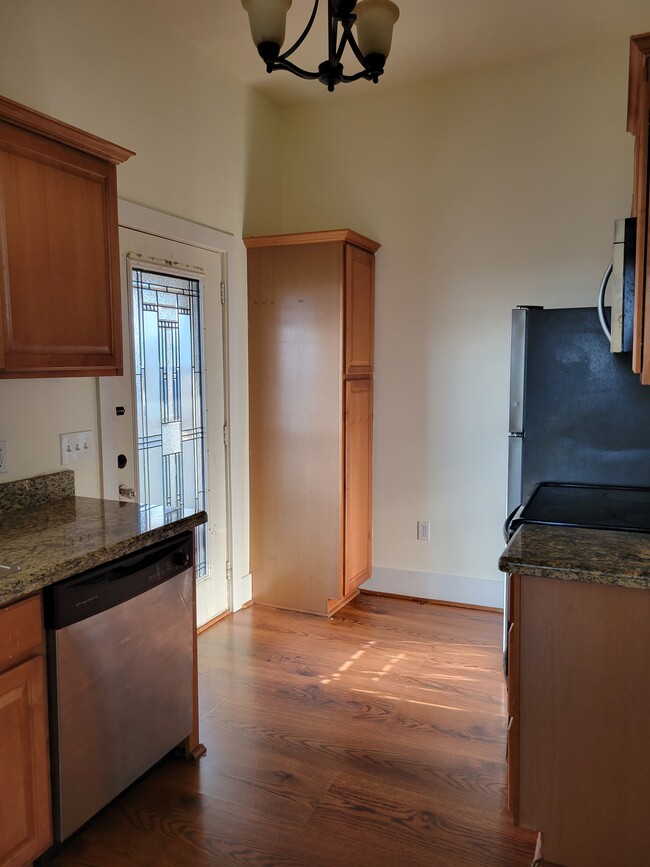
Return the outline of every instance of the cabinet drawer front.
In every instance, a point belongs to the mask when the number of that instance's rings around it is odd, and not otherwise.
[[[37,595],[0,609],[0,672],[6,669],[43,651],[42,615],[41,610],[41,596]]]

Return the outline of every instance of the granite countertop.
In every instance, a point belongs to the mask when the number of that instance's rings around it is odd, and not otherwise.
[[[650,589],[650,534],[607,530],[600,530],[528,524],[523,524],[515,533],[499,561],[499,568],[505,572],[574,581],[600,583],[633,588]]]
[[[0,565],[21,567],[18,571],[0,570],[0,605],[10,603],[61,580],[192,528],[207,521],[206,512],[191,513],[179,510],[165,512],[162,507],[142,506],[134,503],[70,496],[69,489],[60,491],[61,496],[39,502],[21,503],[19,508],[0,512]]]

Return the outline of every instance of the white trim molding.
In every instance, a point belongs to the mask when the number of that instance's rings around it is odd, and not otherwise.
[[[214,251],[229,253],[235,252],[235,237],[230,233],[225,232],[151,209],[119,198],[118,203],[118,222],[120,226],[137,231],[142,231],[175,241]]]
[[[503,578],[481,578],[415,571],[388,567],[374,566],[371,579],[364,583],[361,589],[371,591],[446,602],[503,609]]]
[[[252,598],[252,591],[248,560],[248,441],[246,352],[240,352],[239,343],[246,340],[246,281],[245,250],[242,239],[232,234],[124,200],[118,199],[118,222],[121,227],[222,254],[222,293],[224,332],[224,398],[228,431],[227,465],[228,557],[232,570],[231,597],[232,609],[237,610]],[[230,336],[232,332],[236,358],[231,358]]]

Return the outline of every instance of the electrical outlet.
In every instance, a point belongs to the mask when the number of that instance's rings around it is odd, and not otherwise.
[[[0,440],[0,473],[5,473],[9,472],[8,464],[7,451],[7,440]]]
[[[430,541],[430,521],[417,521],[417,536],[418,540],[423,541]]]
[[[90,459],[93,455],[94,449],[93,435],[92,431],[79,431],[81,432],[61,433],[60,436],[61,464],[66,465],[77,463]]]

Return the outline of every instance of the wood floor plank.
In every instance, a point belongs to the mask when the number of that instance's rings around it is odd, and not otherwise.
[[[368,788],[368,777],[340,775],[330,788],[307,824],[310,829],[322,831],[335,824],[341,834],[371,846],[398,846],[403,853],[409,853],[412,860],[423,864],[486,865],[493,867],[514,867],[518,865],[530,865],[530,833],[524,832],[513,836],[511,826],[493,814],[472,810],[454,809],[442,793],[413,794],[404,790],[372,782]]]
[[[536,834],[513,827],[505,810],[505,694],[502,675],[501,619],[497,614],[361,595],[330,619],[252,606],[220,622],[199,637],[200,659],[201,738],[209,752],[197,764],[170,757],[98,816],[53,859],[54,867],[186,867],[502,867],[523,867],[532,863]]]

